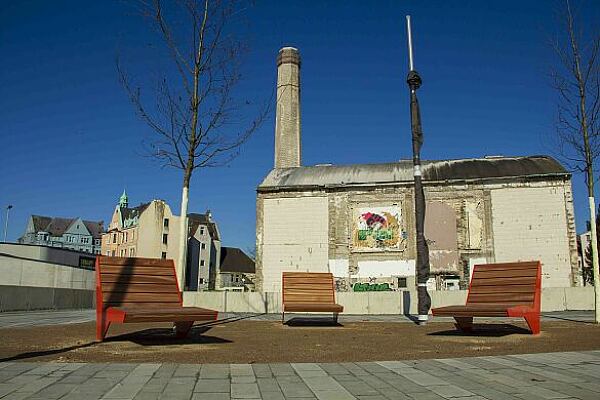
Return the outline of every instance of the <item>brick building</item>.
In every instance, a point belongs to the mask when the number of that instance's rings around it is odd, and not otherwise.
[[[300,135],[300,58],[297,49],[285,48],[279,52],[275,152],[275,167],[257,188],[257,229],[256,287],[261,292],[281,291],[281,271],[333,272],[339,290],[373,290],[410,288],[414,286],[416,249],[415,242],[412,161],[375,164],[301,166]],[[570,175],[557,161],[547,156],[491,157],[456,160],[425,161],[422,168],[427,206],[425,233],[429,243],[432,275],[429,289],[451,289],[466,286],[473,265],[480,263],[539,259],[543,263],[543,286],[570,286],[578,284],[579,277]]]

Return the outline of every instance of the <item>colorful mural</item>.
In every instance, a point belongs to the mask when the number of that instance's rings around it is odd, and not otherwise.
[[[358,251],[398,250],[403,239],[400,230],[400,208],[397,206],[389,207],[377,207],[359,208],[355,209],[354,225],[353,230],[353,250]]]

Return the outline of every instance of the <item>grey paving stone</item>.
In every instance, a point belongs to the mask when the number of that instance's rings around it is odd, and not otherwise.
[[[259,389],[261,393],[268,392],[279,392],[280,390],[279,386],[277,382],[274,378],[257,378],[257,382]]]
[[[192,400],[230,400],[231,398],[229,394],[227,393],[194,393],[192,397]]]
[[[287,382],[282,382],[278,380],[278,382],[282,392],[286,398],[310,397],[314,397],[314,393],[303,383]]]
[[[229,379],[199,379],[196,384],[193,390],[194,392],[203,393],[230,393],[231,384]]]
[[[237,384],[232,382],[231,387],[231,395],[232,399],[259,399],[260,397],[258,386],[256,383],[241,383]]]
[[[136,400],[157,400],[161,397],[161,392],[151,391],[147,391],[141,390],[143,391],[138,392],[133,399]]]
[[[445,398],[449,398],[464,397],[474,396],[475,394],[459,387],[454,385],[444,385],[442,386],[428,386],[427,388],[433,392]]]
[[[273,375],[269,366],[270,365],[264,364],[253,364],[252,367],[254,374],[257,378],[271,378]]]
[[[381,393],[377,390],[365,383],[354,381],[343,381],[339,382],[345,389],[353,395],[358,396],[366,396],[381,395]]]
[[[64,396],[74,390],[78,386],[75,384],[52,384],[47,386],[30,397],[32,399],[58,399]]]
[[[285,398],[282,392],[280,391],[269,391],[263,392],[261,389],[261,398],[264,400],[284,400]]]

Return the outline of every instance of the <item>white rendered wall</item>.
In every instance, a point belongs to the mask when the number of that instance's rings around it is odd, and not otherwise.
[[[280,292],[282,271],[291,271],[328,272],[328,202],[326,197],[301,197],[297,198],[264,199],[262,264],[263,292]]]
[[[495,262],[503,262],[541,260],[542,264],[542,287],[570,287],[570,278],[571,268],[564,187],[551,187],[508,188],[491,190],[492,208],[492,218]]]

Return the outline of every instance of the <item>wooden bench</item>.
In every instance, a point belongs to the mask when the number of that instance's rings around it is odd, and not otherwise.
[[[282,323],[284,322],[285,316],[285,312],[332,312],[335,324],[338,318],[338,313],[343,312],[343,306],[335,303],[335,292],[333,276],[331,273],[286,272],[282,273]]]
[[[453,316],[456,321],[457,328],[466,331],[472,331],[473,317],[524,317],[532,333],[540,334],[541,280],[541,263],[537,261],[525,262],[490,264],[475,265],[469,289],[467,300],[465,306],[451,306],[431,309],[434,316]]]
[[[181,294],[177,281],[173,260],[141,258],[127,258],[99,256],[96,259],[96,337],[100,342],[104,339],[111,323],[164,322],[173,322],[176,336],[181,338],[187,335],[195,321],[212,321],[217,319],[217,311],[193,307],[183,307]]]

